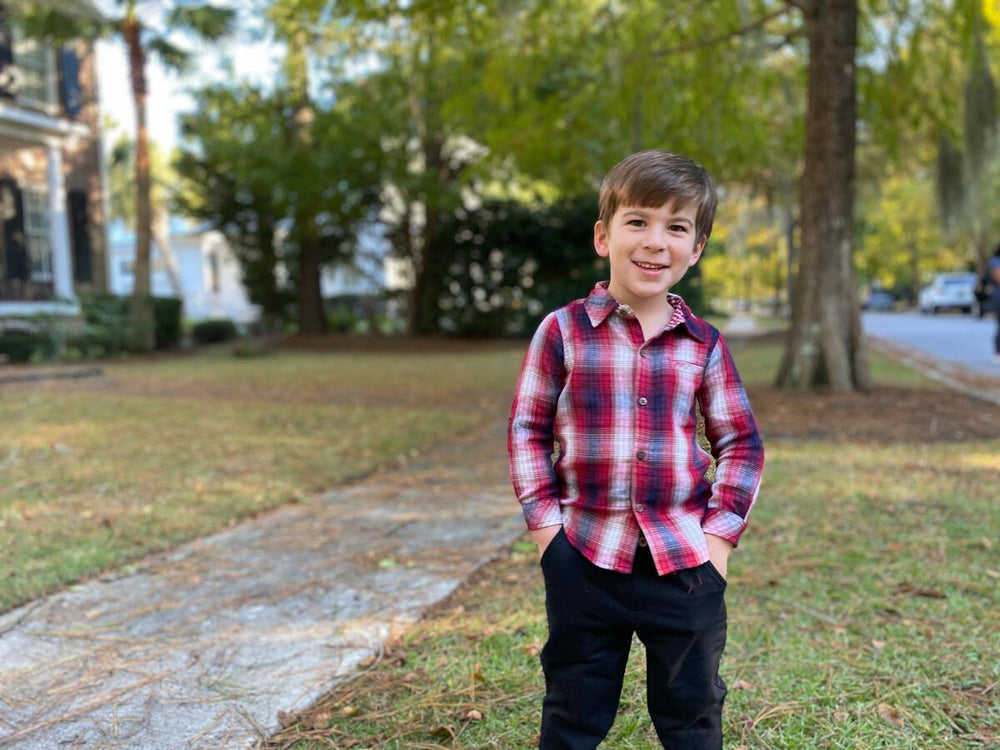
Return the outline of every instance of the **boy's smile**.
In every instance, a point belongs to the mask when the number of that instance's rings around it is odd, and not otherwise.
[[[699,259],[705,243],[704,239],[699,240],[696,227],[697,207],[692,204],[680,209],[671,201],[659,207],[646,207],[624,206],[618,208],[608,226],[599,220],[595,226],[594,244],[598,255],[609,259],[611,280],[607,291],[621,304],[627,304],[638,312],[642,308],[651,309],[668,305],[666,294]]]

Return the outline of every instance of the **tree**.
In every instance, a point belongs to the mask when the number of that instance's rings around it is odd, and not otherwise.
[[[305,168],[313,157],[315,142],[313,129],[316,118],[316,111],[310,95],[309,54],[325,3],[321,0],[280,0],[269,7],[268,14],[277,39],[284,42],[286,50],[284,69],[286,80],[287,102],[291,112],[288,122],[288,158]],[[317,214],[319,209],[308,190],[300,190],[295,202],[294,231],[298,247],[298,316],[300,333],[319,334],[326,331],[326,323],[321,290],[321,242],[317,229]],[[294,182],[289,188],[295,190]]]
[[[155,10],[139,10],[139,0],[114,0],[118,14],[108,19],[66,11],[64,2],[26,2],[22,0],[16,4],[19,17],[29,35],[52,38],[62,41],[83,36],[113,36],[121,40],[126,47],[136,120],[135,150],[136,230],[135,285],[131,305],[132,348],[141,351],[153,350],[155,344],[150,286],[150,256],[152,229],[150,159],[146,115],[146,64],[151,55],[168,68],[183,70],[190,64],[190,54],[169,39],[174,32],[188,33],[209,41],[219,40],[230,32],[235,16],[235,10],[213,6],[209,3],[169,2],[158,2]]]
[[[169,208],[171,196],[171,186],[176,185],[176,176],[170,168],[155,145],[150,146],[150,163],[151,185],[150,192],[151,234],[158,246],[174,296],[182,299],[183,293],[177,264],[170,245],[169,230]],[[133,188],[135,171],[135,144],[126,136],[121,136],[112,146],[108,167],[109,214],[113,218],[122,220],[134,232],[137,224],[136,193]]]
[[[856,62],[858,9],[856,0],[798,0],[806,19],[809,44],[808,90],[805,159],[801,193],[802,248],[793,299],[791,327],[777,381],[780,386],[806,389],[822,385],[838,390],[868,389],[870,381],[862,340],[853,261],[855,152],[856,140]]]
[[[337,102],[325,108],[314,107],[309,125],[311,148],[301,148],[290,125],[298,100],[282,87],[270,92],[247,84],[208,87],[196,93],[200,109],[183,119],[184,142],[174,163],[182,181],[174,204],[181,213],[207,222],[226,236],[241,266],[251,301],[261,306],[267,325],[273,328],[295,320],[301,332],[317,332],[315,315],[326,321],[319,293],[319,274],[323,268],[351,265],[359,254],[357,237],[362,228],[374,222],[381,169],[372,130],[358,111],[358,97],[344,88]],[[315,284],[311,299],[304,301],[301,286]]]
[[[961,90],[962,127],[958,136],[951,130],[943,130],[939,142],[938,177],[939,204],[946,223],[952,233],[967,234],[975,250],[975,262],[980,273],[985,269],[989,248],[998,226],[995,206],[1000,192],[997,188],[997,171],[999,167],[997,94],[987,46],[988,36],[983,17],[983,6],[978,2],[964,0],[957,4],[959,20],[964,23],[959,36],[961,46],[960,67],[965,76]]]

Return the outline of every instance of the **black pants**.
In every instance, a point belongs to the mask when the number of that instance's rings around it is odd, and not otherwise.
[[[721,716],[726,687],[717,673],[726,638],[725,581],[710,563],[662,577],[657,574],[648,549],[641,547],[631,575],[600,569],[575,550],[561,531],[546,550],[541,562],[545,582],[549,637],[541,655],[546,684],[540,743],[541,750],[588,750],[596,747],[609,732],[616,714],[633,633],[637,634],[647,652],[647,706],[660,742],[669,750],[720,750],[722,746]]]

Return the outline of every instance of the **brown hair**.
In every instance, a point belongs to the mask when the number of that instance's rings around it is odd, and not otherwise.
[[[633,206],[647,208],[658,207],[672,201],[679,208],[684,208],[693,203],[697,206],[696,229],[699,241],[711,235],[717,201],[714,181],[705,169],[687,157],[664,150],[646,150],[631,155],[620,162],[608,172],[601,185],[599,199],[599,220],[607,226],[620,206]]]

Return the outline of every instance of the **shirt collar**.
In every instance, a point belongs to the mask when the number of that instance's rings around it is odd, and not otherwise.
[[[592,326],[596,328],[615,313],[623,317],[629,317],[632,313],[628,306],[619,304],[608,291],[609,281],[598,282],[585,301],[584,305]],[[672,293],[667,293],[667,300],[675,309],[679,309],[683,315],[683,323],[691,335],[700,342],[706,341],[708,337],[707,324],[695,317],[681,297]]]

